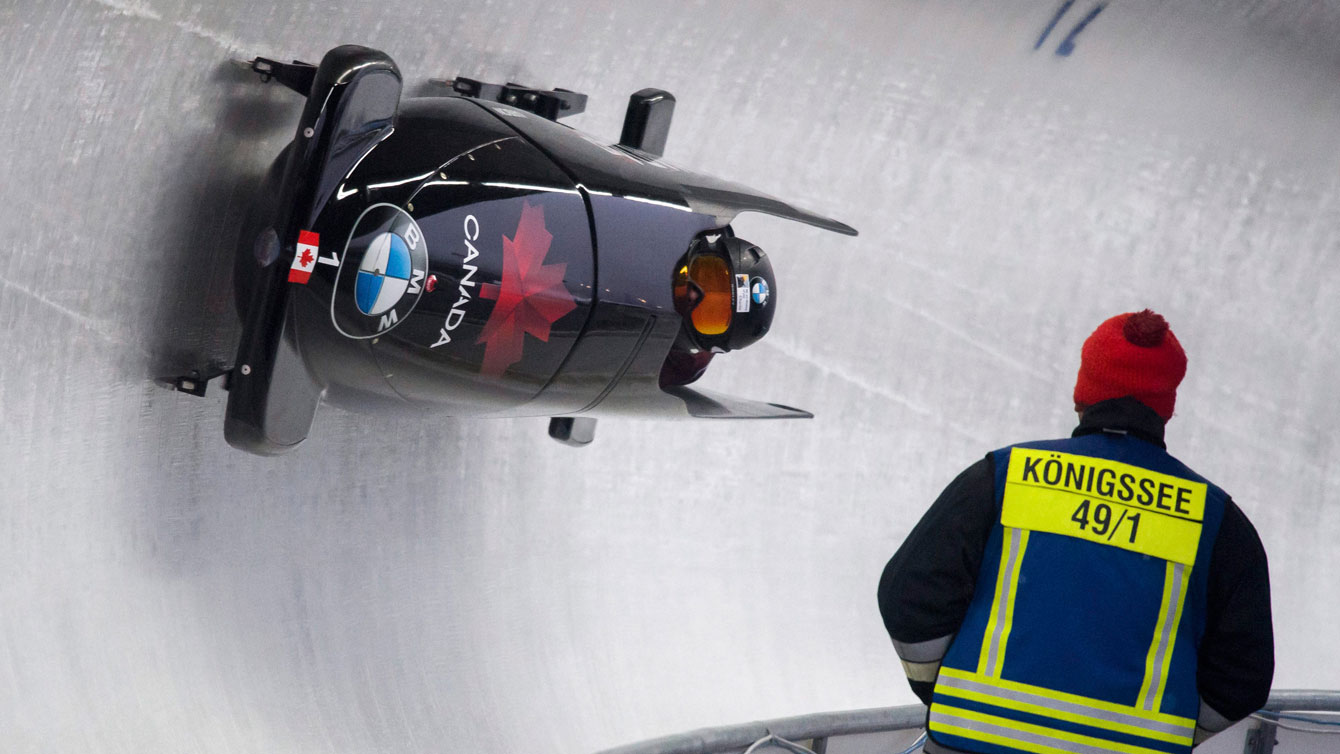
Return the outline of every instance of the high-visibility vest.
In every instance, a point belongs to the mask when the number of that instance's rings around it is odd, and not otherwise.
[[[993,452],[999,520],[990,537],[969,609],[946,654],[935,685],[928,725],[931,740],[962,751],[992,754],[1079,752],[1086,754],[1182,754],[1190,752],[1200,701],[1196,686],[1197,653],[1205,624],[1208,565],[1227,495],[1155,445],[1126,435],[1098,433],[1076,438],[1019,445]]]

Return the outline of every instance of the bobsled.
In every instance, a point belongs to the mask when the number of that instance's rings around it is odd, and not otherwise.
[[[402,75],[390,56],[364,46],[331,49],[318,65],[257,58],[247,64],[264,78],[284,84],[307,98],[294,138],[273,163],[242,229],[234,267],[236,299],[242,325],[236,360],[218,374],[177,378],[176,388],[200,394],[211,377],[223,375],[228,393],[224,435],[231,445],[258,454],[282,454],[306,439],[322,402],[360,411],[397,410],[445,416],[551,416],[550,435],[570,445],[590,442],[596,416],[616,414],[709,418],[800,418],[810,413],[779,404],[727,396],[689,387],[715,356],[749,345],[767,334],[779,297],[771,263],[762,250],[735,235],[730,224],[740,212],[762,212],[854,236],[853,228],[734,183],[675,167],[662,159],[675,101],[670,93],[649,88],[631,96],[620,141],[611,145],[557,121],[586,107],[583,94],[459,78],[437,84],[441,95],[402,99]]]

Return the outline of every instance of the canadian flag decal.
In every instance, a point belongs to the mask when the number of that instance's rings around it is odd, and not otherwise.
[[[294,258],[289,272],[288,281],[294,283],[307,284],[318,258],[319,252],[319,234],[305,230],[300,230]]]

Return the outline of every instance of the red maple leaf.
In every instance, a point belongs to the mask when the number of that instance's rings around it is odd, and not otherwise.
[[[304,248],[300,261],[303,267],[311,266],[314,260],[310,250]]]
[[[481,374],[500,377],[506,369],[521,359],[526,333],[547,343],[551,324],[576,308],[576,302],[563,283],[567,263],[544,264],[553,236],[545,228],[543,206],[525,202],[514,238],[503,237],[503,274],[499,285],[481,285],[481,297],[497,301],[477,341],[486,345]]]

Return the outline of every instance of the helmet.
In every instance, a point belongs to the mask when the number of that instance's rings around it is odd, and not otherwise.
[[[727,230],[697,237],[677,266],[674,278],[674,297],[676,310],[684,319],[684,332],[693,346],[713,352],[724,352],[745,347],[762,338],[770,328],[776,303],[775,279],[771,263],[759,247],[735,236]]]

